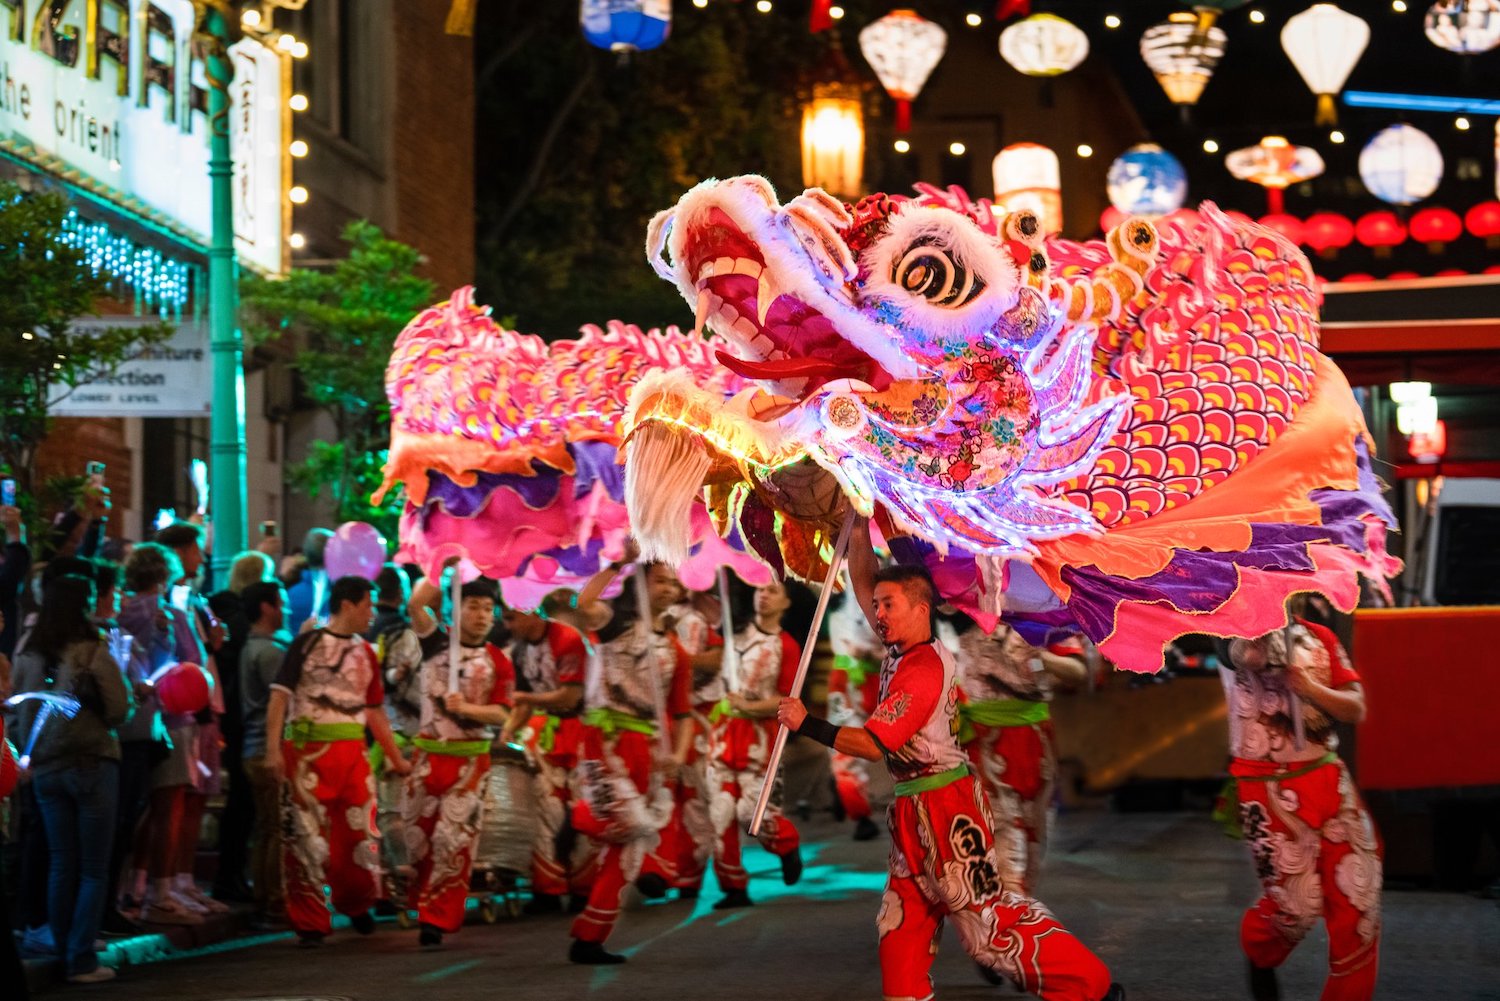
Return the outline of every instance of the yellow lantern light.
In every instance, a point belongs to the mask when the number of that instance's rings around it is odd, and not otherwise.
[[[842,84],[821,84],[814,87],[813,98],[804,108],[801,131],[803,182],[805,187],[818,187],[834,195],[854,199],[863,193],[863,167],[865,140],[862,108],[857,91]]]
[[[1063,225],[1059,161],[1055,151],[1036,143],[1016,143],[1002,149],[992,161],[992,175],[995,191],[995,201],[1009,212],[1028,208],[1036,213],[1046,234],[1059,234]]]
[[[1319,97],[1315,124],[1329,126],[1337,124],[1335,99],[1368,44],[1370,33],[1369,23],[1331,3],[1318,3],[1288,20],[1281,33],[1282,47],[1311,91]]]
[[[1196,104],[1224,53],[1228,38],[1223,30],[1212,24],[1204,27],[1195,13],[1180,11],[1172,13],[1167,20],[1150,28],[1143,34],[1140,46],[1142,58],[1172,102],[1184,108]]]

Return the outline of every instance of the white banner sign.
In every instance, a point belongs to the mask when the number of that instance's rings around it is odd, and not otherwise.
[[[0,0],[0,139],[11,140],[13,152],[56,171],[60,165],[86,176],[103,195],[129,208],[132,198],[190,231],[206,247],[211,229],[206,78],[204,63],[192,44],[194,13],[191,0]],[[237,251],[243,259],[273,273],[283,270],[284,56],[246,38],[230,49],[238,79],[231,86],[231,142],[236,162],[234,188]]]
[[[209,415],[213,380],[208,326],[183,322],[168,341],[150,348],[137,358],[122,364],[110,375],[67,392],[66,387],[59,387],[48,410],[55,417],[203,417]],[[86,331],[91,327],[127,326],[145,322],[127,318],[82,321],[73,325],[74,332]]]

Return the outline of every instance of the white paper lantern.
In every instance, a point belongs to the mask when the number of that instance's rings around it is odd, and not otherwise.
[[[1443,176],[1443,157],[1437,144],[1425,133],[1411,126],[1402,124],[1389,127],[1376,134],[1364,147],[1359,158],[1359,173],[1364,184],[1375,196],[1388,203],[1399,205],[1409,205],[1428,197],[1436,190]]]
[[[1284,210],[1283,191],[1289,186],[1321,175],[1325,169],[1325,164],[1320,154],[1312,148],[1292,145],[1284,136],[1268,136],[1255,146],[1236,150],[1225,156],[1226,167],[1234,177],[1266,187],[1268,198],[1268,211],[1272,214],[1281,214]]]
[[[1184,10],[1170,14],[1169,19],[1150,28],[1143,34],[1140,45],[1142,58],[1172,102],[1181,106],[1195,105],[1224,53],[1228,36],[1218,27],[1210,26],[1205,30],[1195,15]]]
[[[910,104],[917,96],[946,50],[946,33],[938,24],[920,17],[914,10],[898,9],[866,26],[859,34],[861,51],[884,87],[897,104],[896,131],[909,131]]]
[[[995,190],[995,202],[1008,211],[1030,209],[1036,213],[1046,235],[1060,233],[1063,223],[1059,161],[1056,153],[1047,147],[1033,143],[1018,143],[1005,147],[992,160],[992,174]]]
[[[1186,198],[1188,187],[1186,172],[1179,160],[1156,144],[1147,143],[1134,145],[1116,158],[1107,172],[1107,193],[1113,207],[1127,215],[1163,215],[1181,208]]]
[[[1281,33],[1282,47],[1311,91],[1318,96],[1317,125],[1336,124],[1335,99],[1369,42],[1370,26],[1362,19],[1341,9],[1332,3],[1318,3],[1289,19]]]
[[[1053,14],[1037,13],[1013,23],[1003,31],[999,39],[999,51],[1002,57],[1019,72],[1035,77],[1049,77],[1066,73],[1081,64],[1090,52],[1087,34],[1070,22]]]
[[[1500,0],[1441,0],[1430,7],[1424,19],[1424,30],[1429,40],[1435,45],[1456,53],[1468,55],[1489,51],[1500,44]]]

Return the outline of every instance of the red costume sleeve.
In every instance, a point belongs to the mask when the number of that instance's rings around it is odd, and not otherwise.
[[[1347,652],[1332,631],[1324,626],[1301,619],[1297,621],[1310,631],[1324,646],[1329,654],[1331,677],[1328,684],[1330,688],[1337,689],[1361,682],[1360,677],[1354,668]]]
[[[495,644],[487,644],[487,650],[493,666],[494,682],[489,700],[490,704],[503,706],[508,708],[512,706],[515,687],[515,670],[512,660]]]
[[[777,685],[778,691],[785,695],[792,695],[801,656],[801,648],[797,641],[788,633],[784,631],[781,633],[782,661]]]
[[[930,644],[924,644],[903,655],[889,686],[887,697],[871,714],[865,728],[885,752],[893,752],[906,744],[931,717],[943,693],[944,671],[942,661]]]
[[[556,667],[558,685],[581,685],[584,681],[584,668],[586,657],[586,648],[582,636],[578,631],[560,623],[549,623],[549,640]]]

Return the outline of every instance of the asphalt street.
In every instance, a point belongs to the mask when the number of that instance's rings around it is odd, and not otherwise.
[[[114,983],[65,991],[119,1001],[213,1001],[258,998],[347,998],[356,1001],[451,1001],[498,998],[532,1001],[713,998],[725,1001],[849,1001],[880,998],[873,923],[884,878],[885,841],[852,842],[848,826],[819,820],[804,826],[806,871],[799,886],[783,887],[775,859],[756,847],[747,851],[755,908],[715,913],[711,887],[698,902],[668,900],[629,909],[608,945],[630,956],[627,965],[604,968],[568,964],[568,920],[560,917],[473,922],[437,952],[419,950],[415,933],[385,922],[369,939],[342,930],[319,950],[298,950],[288,934],[226,944],[204,954],[126,969]],[[1131,814],[1085,811],[1062,816],[1040,893],[1051,909],[1106,961],[1133,1001],[1194,1001],[1248,998],[1237,940],[1238,917],[1257,891],[1243,846],[1223,836],[1206,816],[1181,813]],[[1461,893],[1387,892],[1380,998],[1500,1001],[1500,907]],[[949,930],[934,970],[938,998],[955,1001],[1020,995],[984,985]],[[1319,928],[1282,970],[1283,996],[1290,1001],[1316,998],[1321,987],[1326,940]]]

